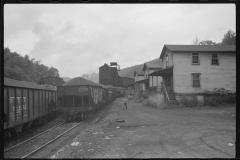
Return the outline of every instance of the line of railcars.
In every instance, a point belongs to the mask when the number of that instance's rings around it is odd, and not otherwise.
[[[40,123],[55,112],[56,108],[57,96],[57,91],[53,89],[47,89],[42,86],[35,83],[15,80],[7,78],[4,78],[4,134],[10,136],[14,133],[20,134],[23,128],[30,128],[34,121]]]
[[[34,121],[40,123],[48,118],[46,117],[51,117],[55,111],[62,113],[64,119],[67,121],[75,120],[75,118],[80,117],[81,120],[83,120],[95,113],[94,112],[110,102],[115,98],[123,96],[125,89],[120,87],[114,87],[110,85],[104,85],[93,82],[80,77],[78,77],[69,81],[61,86],[57,86],[57,89],[46,88],[42,86],[35,83],[15,80],[7,78],[4,78],[4,131],[5,135],[11,135],[14,133],[20,134],[23,128],[30,128]]]
[[[92,115],[97,110],[103,106],[110,102],[115,98],[122,96],[124,92],[124,88],[116,87],[114,87],[110,85],[104,85],[92,82],[81,77],[77,77],[60,86],[57,87],[57,94],[58,100],[57,105],[58,103],[58,109],[57,107],[58,112],[62,112],[63,118],[67,121],[73,121],[77,118],[79,118],[83,120]]]

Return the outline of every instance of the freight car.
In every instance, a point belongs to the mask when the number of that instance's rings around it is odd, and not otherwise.
[[[102,93],[102,86],[100,85],[85,79],[81,77],[77,77],[77,78],[72,79],[61,86],[57,86],[58,106],[58,112],[62,112],[63,118],[67,121],[75,120],[76,117],[80,117],[82,120],[88,117],[92,114],[93,114],[95,110],[99,107],[99,103],[97,103],[102,101],[101,91]]]
[[[77,77],[60,86],[57,87],[58,105],[58,112],[62,112],[62,114],[63,118],[67,121],[73,121],[77,118],[79,118],[83,120],[92,115],[97,110],[111,101],[115,98],[117,97],[117,90],[115,87],[111,86],[107,86],[90,81],[85,79],[81,77]]]
[[[49,89],[45,89],[45,88],[37,84],[30,82],[20,81],[7,78],[4,78],[4,114],[6,117],[4,124],[4,133],[6,136],[10,136],[15,133],[18,135],[21,133],[23,128],[30,128],[34,121],[40,123],[48,116],[56,110],[56,105],[57,99],[56,90]]]

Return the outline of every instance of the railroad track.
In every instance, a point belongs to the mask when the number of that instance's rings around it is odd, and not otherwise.
[[[14,146],[4,150],[4,158],[26,158],[32,155],[46,146],[50,144],[54,141],[59,138],[63,135],[67,133],[82,123],[82,122],[78,123],[62,123],[33,137],[18,144]]]

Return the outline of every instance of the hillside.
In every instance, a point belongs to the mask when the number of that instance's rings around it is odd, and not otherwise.
[[[140,65],[137,65],[129,67],[122,69],[121,70],[119,73],[119,75],[123,77],[124,76],[125,77],[134,78],[134,72],[137,70],[142,70],[143,68],[143,64],[138,64]]]
[[[141,64],[125,68],[121,69],[121,72],[120,70],[119,75],[123,77],[123,76],[125,77],[134,78],[134,72],[137,70],[141,70],[143,69],[143,65],[145,62],[142,64]],[[82,77],[89,80],[94,82],[99,83],[99,73],[94,73],[90,74],[84,74],[80,77]],[[153,61],[152,59],[151,61],[147,61],[149,62]]]
[[[142,64],[137,65],[129,67],[122,69],[121,70],[119,73],[120,76],[126,76],[124,77],[134,78],[134,72],[137,70],[142,70],[143,68],[143,64],[145,63],[147,63],[145,62]],[[146,62],[149,62],[156,60],[155,58],[154,60],[149,61]]]
[[[94,82],[97,83],[99,83],[99,73],[92,72],[94,73],[90,74],[83,74],[81,77]]]

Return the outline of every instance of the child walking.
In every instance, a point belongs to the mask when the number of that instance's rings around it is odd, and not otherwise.
[[[123,100],[125,108],[126,110],[127,108],[127,98],[125,97],[124,96]]]

